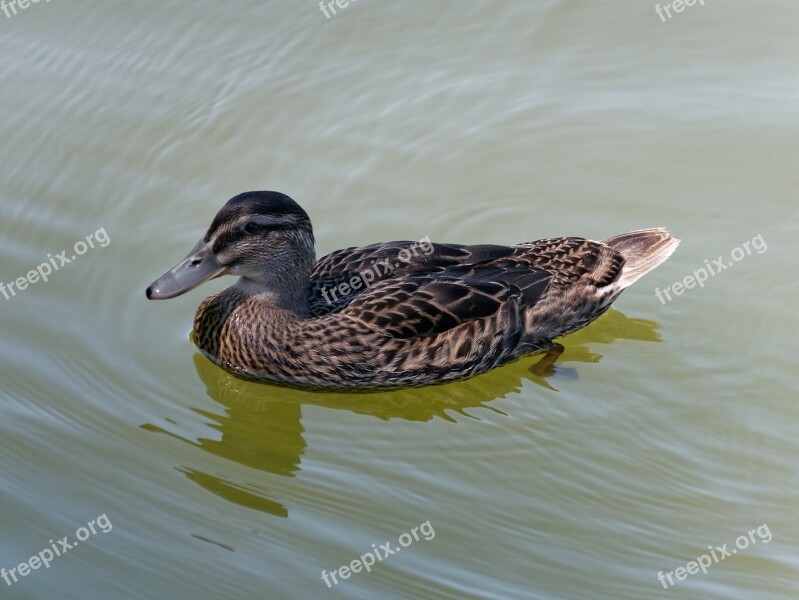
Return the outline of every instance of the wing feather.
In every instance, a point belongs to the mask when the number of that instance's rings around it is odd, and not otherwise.
[[[309,298],[312,315],[323,316],[340,312],[397,338],[439,335],[471,321],[496,315],[506,303],[516,303],[519,307],[531,308],[542,299],[550,288],[563,289],[581,281],[604,286],[618,278],[624,263],[623,257],[607,245],[580,238],[553,238],[512,246],[439,244],[399,241],[338,250],[319,260],[313,268]],[[358,289],[348,284],[363,282]]]

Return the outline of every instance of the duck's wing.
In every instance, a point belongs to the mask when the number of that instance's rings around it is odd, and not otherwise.
[[[618,280],[625,263],[623,255],[604,243],[577,237],[560,237],[539,240],[514,246],[516,253],[509,261],[515,266],[529,265],[530,267],[548,270],[556,274],[552,286],[563,289],[579,282],[598,287],[604,287]],[[500,265],[507,261],[499,260]]]
[[[554,275],[547,271],[535,269],[503,269],[490,267],[470,267],[457,267],[423,275],[414,274],[380,282],[354,299],[341,311],[340,316],[356,319],[396,338],[405,339],[438,335],[475,320],[497,315],[504,306],[513,303],[528,307],[538,303],[549,287]]]
[[[322,258],[315,264],[311,275],[311,279],[330,277],[345,273],[358,273],[378,266],[381,273],[387,268],[398,273],[421,270],[431,266],[451,266],[473,264],[480,264],[511,256],[516,252],[516,247],[499,245],[474,245],[444,244],[427,242],[395,241],[373,244],[368,246],[347,248],[335,251]]]
[[[563,237],[540,240],[511,246],[439,244],[403,241],[374,244],[369,246],[339,250],[321,259],[313,269],[309,295],[312,314],[319,316],[339,312],[360,297],[370,295],[374,287],[387,290],[382,284],[395,281],[409,281],[411,277],[430,276],[440,282],[449,277],[468,285],[474,282],[512,284],[511,278],[529,274],[549,274],[551,286],[562,290],[579,282],[599,288],[609,285],[618,279],[624,265],[624,257],[606,244],[577,237]]]
[[[514,255],[514,247],[494,245],[477,245],[471,246],[408,241],[395,241],[337,250],[319,260],[312,270],[309,291],[309,304],[312,314],[317,316],[338,312],[371,287],[383,281],[414,274],[440,273],[448,268],[484,265]]]

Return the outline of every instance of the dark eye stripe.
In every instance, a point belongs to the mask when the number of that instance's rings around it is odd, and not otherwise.
[[[258,231],[273,231],[284,230],[297,229],[297,225],[292,222],[265,223],[254,221],[248,221],[241,228],[241,230],[251,233]],[[257,228],[251,231],[247,228],[253,225]]]
[[[270,231],[280,231],[297,229],[297,225],[292,223],[285,223],[272,225],[265,227]]]
[[[230,246],[247,238],[254,233],[245,233],[247,223],[243,228],[238,228],[232,231],[229,231],[219,236],[214,242],[212,250],[217,253]],[[268,225],[258,224],[258,231],[264,234],[268,234],[272,232],[278,231],[297,230],[296,224],[284,223],[282,224]]]

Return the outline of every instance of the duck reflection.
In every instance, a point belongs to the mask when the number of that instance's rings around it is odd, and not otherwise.
[[[661,341],[658,323],[646,320],[629,318],[613,308],[593,325],[568,336],[562,340],[565,349],[548,377],[542,377],[531,370],[542,357],[536,356],[527,357],[469,380],[440,385],[380,392],[356,393],[338,393],[307,391],[241,380],[222,370],[198,352],[194,357],[195,368],[209,396],[225,408],[219,414],[199,409],[192,409],[208,420],[208,425],[221,433],[220,439],[185,439],[152,424],[142,425],[146,430],[170,435],[212,454],[260,471],[291,477],[298,471],[306,445],[303,436],[302,405],[313,405],[371,416],[382,420],[401,419],[425,422],[437,417],[456,423],[459,417],[471,417],[467,410],[480,408],[498,411],[488,403],[520,390],[526,380],[554,391],[557,380],[576,378],[576,370],[563,363],[597,363],[603,356],[591,349],[598,344],[611,344],[619,339],[655,342]],[[287,516],[288,511],[265,490],[248,483],[227,481],[219,476],[183,468],[186,476],[207,490],[234,503],[277,516]]]

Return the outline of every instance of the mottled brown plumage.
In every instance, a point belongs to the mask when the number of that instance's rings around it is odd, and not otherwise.
[[[241,276],[238,283],[205,299],[196,312],[193,340],[206,355],[230,372],[242,377],[291,385],[336,389],[370,389],[438,383],[476,375],[529,353],[550,349],[553,339],[587,325],[605,311],[624,288],[668,258],[679,242],[662,228],[623,234],[600,242],[574,237],[546,239],[511,246],[438,244],[402,241],[338,250],[315,262],[312,228],[306,213],[288,197],[274,192],[252,192],[235,197],[219,212],[204,238],[184,261],[148,288],[148,298],[170,298],[214,277],[228,273]]]

